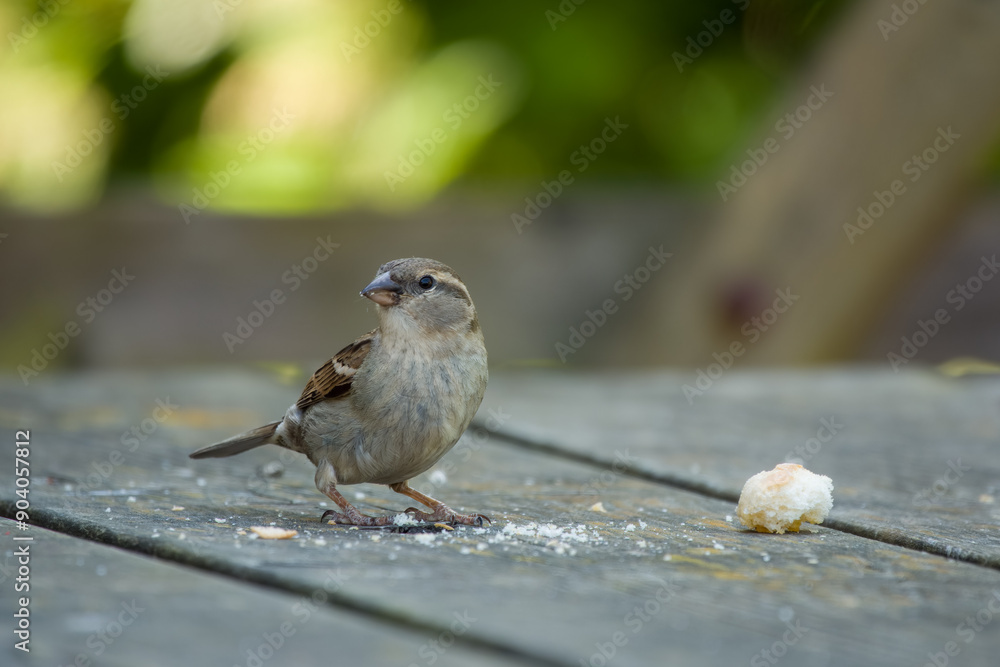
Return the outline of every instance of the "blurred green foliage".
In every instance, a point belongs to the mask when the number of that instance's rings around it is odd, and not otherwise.
[[[629,127],[579,178],[709,186],[768,113],[771,98],[826,31],[847,0],[716,0],[694,3],[572,1],[472,3],[389,0],[15,0],[1,5],[0,24],[6,43],[0,58],[0,196],[13,205],[41,211],[87,206],[114,184],[150,184],[167,204],[179,206],[190,221],[206,208],[265,213],[315,211],[357,206],[404,209],[420,204],[457,179],[473,183],[538,183],[569,167],[572,153],[598,136],[608,117]]]

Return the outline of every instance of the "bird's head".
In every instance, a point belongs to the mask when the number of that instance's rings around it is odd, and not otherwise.
[[[407,258],[390,261],[380,266],[373,281],[360,294],[378,304],[379,319],[383,329],[401,330],[418,329],[424,332],[439,332],[469,330],[478,332],[479,327],[475,308],[468,291],[460,277],[449,267],[434,260],[422,258]]]

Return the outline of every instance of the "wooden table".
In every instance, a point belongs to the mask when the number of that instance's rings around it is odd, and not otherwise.
[[[412,484],[459,509],[490,514],[492,527],[403,534],[320,524],[325,498],[314,489],[312,465],[269,446],[231,459],[192,461],[186,455],[198,447],[278,416],[297,394],[300,376],[261,369],[215,372],[44,374],[25,388],[16,376],[0,381],[0,419],[5,439],[0,514],[15,513],[14,432],[30,429],[30,525],[21,531],[7,518],[0,524],[5,556],[0,578],[5,626],[17,609],[15,549],[30,544],[30,658],[13,647],[17,639],[5,631],[0,660],[4,665],[514,665],[996,665],[1000,659],[1000,381],[994,377],[949,378],[930,370],[841,369],[794,372],[729,372],[689,401],[682,387],[695,381],[691,373],[600,374],[546,370],[496,370],[475,426],[435,469]],[[761,535],[741,528],[734,504],[745,478],[791,457],[834,480],[835,507],[828,521],[797,534]],[[403,510],[408,504],[382,486],[342,487],[366,511]],[[299,531],[289,540],[254,539],[249,527],[274,525]]]

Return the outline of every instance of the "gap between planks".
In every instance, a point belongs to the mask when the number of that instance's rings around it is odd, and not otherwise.
[[[315,587],[249,566],[237,564],[222,558],[206,554],[197,554],[171,544],[149,538],[118,533],[102,524],[71,518],[51,510],[34,510],[32,514],[32,525],[70,536],[148,556],[286,593],[311,597]],[[327,590],[327,605],[366,617],[375,621],[434,636],[449,629],[447,625],[437,625],[432,622],[372,604],[361,598]],[[479,635],[471,630],[461,635],[455,635],[455,641],[470,649],[475,649],[524,664],[542,667],[573,667],[574,663],[563,662]],[[0,499],[0,516],[13,518],[15,509],[13,500]]]
[[[33,515],[33,525],[78,538],[153,557],[282,592],[307,596],[313,593],[311,586],[275,574],[206,554],[197,554],[151,538],[121,534],[102,524],[72,518],[50,510],[42,510]],[[505,443],[531,451],[605,470],[614,469],[618,474],[733,503],[738,503],[738,494],[707,482],[669,473],[651,471],[571,450],[549,442],[540,442],[487,427],[478,421],[473,423]],[[849,520],[828,518],[822,525],[832,530],[879,542],[1000,571],[1000,560],[964,550],[930,538],[917,538],[890,527],[876,527],[857,524]],[[328,593],[327,605],[356,613],[375,621],[419,632],[438,634],[448,628],[413,616],[381,607],[354,596]],[[569,663],[533,653],[469,632],[455,639],[467,647],[542,667],[572,667]],[[0,499],[0,515],[12,518],[15,510],[12,501]]]
[[[473,424],[500,440],[523,449],[606,470],[612,470],[621,475],[670,487],[737,504],[740,496],[726,489],[707,482],[664,472],[655,472],[571,450],[549,442],[541,442],[491,428],[475,419]],[[901,530],[886,526],[872,526],[853,522],[848,519],[827,517],[822,526],[836,531],[879,542],[1000,571],[1000,558],[977,553],[924,536],[919,538],[908,534]]]

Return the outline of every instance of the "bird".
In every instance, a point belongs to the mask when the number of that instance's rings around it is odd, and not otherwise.
[[[298,400],[286,411],[283,418],[191,453],[193,459],[228,457],[271,443],[303,454],[316,466],[315,483],[318,490],[335,502],[339,509],[324,512],[320,521],[361,526],[389,526],[398,523],[397,515],[368,516],[357,509],[340,492],[337,486],[364,483],[383,484],[429,508],[428,512],[410,506],[405,512],[418,522],[482,526],[492,520],[484,514],[460,514],[441,502],[410,487],[409,480],[429,469],[457,443],[471,422],[483,398],[488,379],[487,354],[484,338],[470,293],[457,273],[441,262],[424,258],[403,258],[384,263],[360,294],[376,304],[378,327],[343,348],[312,375]]]

